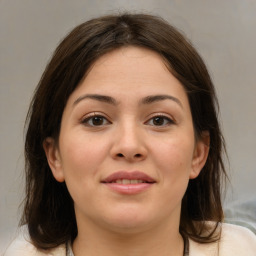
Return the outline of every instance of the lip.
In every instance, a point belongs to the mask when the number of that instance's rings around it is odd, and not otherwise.
[[[126,171],[119,171],[110,175],[100,182],[105,185],[112,190],[119,193],[124,194],[137,194],[149,189],[149,188],[153,186],[156,182],[153,178],[146,174],[142,172],[138,171],[134,171],[130,172]],[[127,184],[114,183],[118,180],[123,180],[121,179],[136,180],[141,180],[145,183]]]
[[[116,181],[117,180],[123,179],[136,180],[141,180],[148,183],[154,183],[156,182],[153,178],[146,174],[142,172],[138,171],[134,171],[130,172],[126,171],[119,171],[110,175],[101,182],[106,183],[111,183]]]

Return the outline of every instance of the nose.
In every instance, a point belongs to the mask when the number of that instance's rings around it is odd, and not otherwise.
[[[113,139],[114,143],[113,144],[110,152],[113,159],[120,160],[132,162],[138,162],[143,160],[147,157],[147,153],[148,153],[146,148],[145,141],[143,133],[140,128],[135,125],[133,125],[129,124],[124,126],[119,127],[116,131],[115,136]]]

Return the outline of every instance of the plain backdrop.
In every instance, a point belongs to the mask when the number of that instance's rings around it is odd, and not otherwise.
[[[230,163],[229,171],[232,185],[228,187],[228,195],[225,202],[225,206],[236,200],[241,200],[255,196],[256,176],[255,160],[256,156],[256,49],[256,0],[250,0],[132,0],[128,1],[114,0],[72,0],[0,0],[0,128],[0,140],[1,144],[0,153],[0,252],[6,247],[16,231],[20,213],[19,206],[24,194],[23,154],[24,134],[24,122],[30,99],[43,71],[45,66],[58,43],[73,27],[86,20],[101,15],[126,11],[145,12],[161,16],[184,32],[193,43],[206,62],[215,84],[220,103],[221,114],[220,118],[226,140]]]

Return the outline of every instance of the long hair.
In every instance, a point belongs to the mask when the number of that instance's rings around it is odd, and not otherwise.
[[[218,120],[218,104],[213,84],[203,61],[190,42],[175,28],[159,17],[143,14],[131,14],[127,14],[105,16],[88,21],[78,26],[71,31],[58,46],[45,70],[37,87],[27,115],[27,130],[25,144],[26,178],[26,193],[23,216],[20,224],[27,224],[31,239],[36,247],[42,249],[53,248],[69,240],[73,240],[77,234],[77,229],[73,201],[64,183],[60,183],[55,180],[49,167],[43,148],[43,142],[48,136],[58,140],[62,116],[67,100],[71,94],[85,77],[93,62],[106,53],[124,46],[138,46],[150,49],[162,56],[170,71],[182,84],[187,94],[191,109],[196,138],[200,138],[203,131],[208,131],[210,135],[210,147],[208,159],[199,176],[195,179],[190,181],[182,202],[180,228],[181,233],[200,243],[216,241],[218,239],[217,224],[223,220],[223,213],[221,199],[221,179],[226,176],[222,157],[225,147]],[[208,221],[214,221],[217,225],[207,226]]]

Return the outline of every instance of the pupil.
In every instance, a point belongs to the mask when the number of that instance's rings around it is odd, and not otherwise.
[[[164,119],[161,117],[155,117],[153,120],[154,125],[162,125],[164,123]]]
[[[101,117],[93,117],[93,121],[92,119],[94,125],[102,125],[103,121],[103,118]]]

